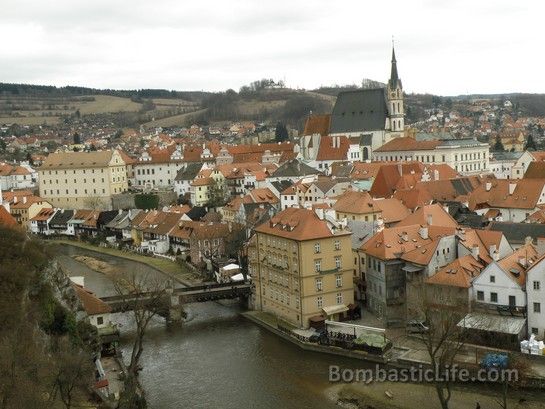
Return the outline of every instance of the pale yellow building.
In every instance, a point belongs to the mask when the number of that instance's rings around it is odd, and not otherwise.
[[[265,223],[255,228],[256,236],[251,255],[249,249],[250,273],[255,283],[254,308],[271,313],[284,320],[299,327],[308,328],[310,318],[321,315],[328,319],[337,320],[348,311],[348,305],[354,303],[354,294],[352,272],[351,232],[346,229],[344,225],[324,217],[323,209],[312,210],[296,208],[287,208]]]
[[[126,164],[119,152],[115,150],[107,151],[79,152],[64,152],[50,154],[39,169],[40,196],[50,202],[53,206],[66,209],[112,209],[112,196],[127,191],[128,187],[128,182]]]
[[[10,212],[17,222],[27,229],[30,229],[30,220],[36,216],[43,208],[52,208],[52,205],[47,201],[39,197],[31,195],[32,196],[26,196],[24,195],[20,197],[14,196],[10,204]]]

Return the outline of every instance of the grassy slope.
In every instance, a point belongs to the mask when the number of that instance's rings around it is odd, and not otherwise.
[[[77,102],[74,104],[80,111],[81,115],[90,114],[95,114],[113,112],[132,112],[140,110],[142,104],[131,101],[129,98],[125,98],[113,96],[101,95],[96,95],[94,101],[85,101]]]
[[[143,124],[147,128],[160,127],[158,126],[165,127],[182,126],[186,126],[189,119],[196,115],[202,114],[202,113],[206,112],[206,109],[202,109],[191,112],[177,115],[176,115],[148,122]]]

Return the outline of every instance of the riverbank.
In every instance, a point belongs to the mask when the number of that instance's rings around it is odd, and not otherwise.
[[[248,311],[241,313],[241,315],[265,329],[290,342],[302,349],[308,351],[317,352],[357,359],[373,363],[384,364],[388,362],[388,359],[380,355],[374,355],[364,351],[350,350],[337,347],[320,345],[316,343],[304,342],[278,329],[276,318],[269,313],[258,311]]]
[[[199,276],[188,268],[179,263],[167,259],[155,258],[123,251],[107,247],[102,247],[79,241],[63,240],[53,239],[48,242],[61,245],[68,245],[99,253],[105,254],[141,263],[153,268],[166,275],[176,281],[184,285],[189,286],[202,282]]]
[[[435,409],[440,405],[433,385],[395,382],[374,382],[369,384],[362,383],[342,384],[334,385],[326,391],[326,396],[340,406],[348,408],[383,409],[411,409],[415,408],[426,409]],[[449,405],[449,409],[462,409],[475,408],[478,401],[481,408],[498,408],[498,401],[501,397],[501,388],[491,388],[486,386],[471,388],[455,385]],[[531,409],[543,408],[542,397],[531,395],[524,391],[510,389],[508,393],[508,407]],[[392,395],[391,399],[387,394]]]

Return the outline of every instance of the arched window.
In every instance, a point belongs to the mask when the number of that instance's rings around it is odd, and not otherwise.
[[[363,160],[368,160],[369,158],[369,151],[367,147],[364,147],[363,150]]]

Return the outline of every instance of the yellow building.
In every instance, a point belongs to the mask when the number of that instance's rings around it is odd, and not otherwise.
[[[52,205],[48,201],[36,196],[25,196],[19,197],[15,196],[10,204],[10,212],[17,222],[27,229],[30,229],[30,220],[36,216],[43,208],[52,208]]]
[[[127,172],[125,161],[117,150],[108,151],[80,152],[64,152],[50,154],[45,160],[39,170],[40,195],[56,207],[68,209],[112,209],[112,196],[127,191],[128,187]]]
[[[348,311],[348,305],[353,303],[354,297],[352,271],[351,233],[341,224],[324,217],[323,209],[312,210],[295,208],[287,208],[265,223],[256,228],[256,236],[252,255],[249,248],[250,272],[255,284],[254,308],[271,313],[282,319],[299,327],[308,328],[310,318],[321,315],[329,319],[338,320],[340,316]]]

